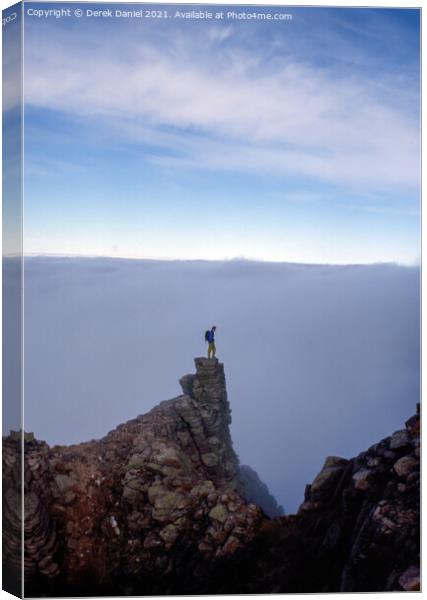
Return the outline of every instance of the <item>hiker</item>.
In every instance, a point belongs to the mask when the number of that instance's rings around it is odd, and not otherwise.
[[[212,358],[215,358],[216,349],[215,344],[214,335],[216,330],[216,326],[212,326],[211,330],[207,330],[205,333],[205,339],[208,343],[208,359],[210,359],[212,354]]]

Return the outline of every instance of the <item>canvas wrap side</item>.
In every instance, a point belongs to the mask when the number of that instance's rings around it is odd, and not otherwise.
[[[22,103],[22,50],[23,46],[22,25],[23,3],[18,3],[2,11],[3,89],[2,99],[3,119],[3,177],[2,192],[3,236],[2,259],[3,266],[2,293],[2,316],[3,320],[2,353],[3,436],[13,434],[7,439],[3,437],[3,486],[2,490],[3,522],[2,552],[3,556],[3,590],[23,598],[23,534],[22,525],[23,503],[22,470],[23,422],[22,347],[23,284],[22,227],[23,208],[22,159],[23,110]]]

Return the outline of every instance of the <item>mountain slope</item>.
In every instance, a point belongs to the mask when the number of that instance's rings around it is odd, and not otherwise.
[[[120,426],[101,439],[66,447],[52,447],[25,434],[25,594],[35,596],[214,593],[316,591],[363,591],[416,588],[419,577],[419,414],[408,421],[405,428],[350,461],[330,456],[316,479],[307,487],[305,500],[297,515],[269,519],[261,509],[245,499],[246,491],[230,434],[231,411],[227,397],[223,365],[216,360],[196,358],[196,373],[181,378],[183,394]],[[4,565],[10,570],[19,568],[19,434],[3,438],[4,512]]]

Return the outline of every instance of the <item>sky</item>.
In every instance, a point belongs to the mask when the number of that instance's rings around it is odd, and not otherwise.
[[[110,430],[182,392],[178,382],[185,373],[195,373],[193,357],[205,355],[204,331],[215,323],[217,355],[224,365],[232,415],[231,436],[241,462],[253,467],[288,513],[295,511],[303,499],[305,485],[312,481],[329,455],[351,458],[400,428],[414,412],[420,395],[420,359],[419,268],[389,265],[329,266],[279,264],[244,261],[148,261],[109,259],[34,257],[25,258],[25,429],[51,444],[70,444],[104,436]],[[3,422],[7,433],[9,421]]]
[[[3,49],[2,58],[2,109],[3,113],[2,130],[2,247],[4,255],[13,256],[22,252],[22,238],[21,234],[22,220],[22,205],[21,201],[22,185],[21,161],[22,157],[21,129],[22,111],[21,100],[22,86],[20,77],[22,61],[22,52],[20,30],[22,23],[20,18],[12,18],[19,15],[13,7],[4,10],[2,17],[9,20],[3,28],[2,45]]]
[[[178,378],[194,370],[192,358],[204,354],[203,331],[216,323],[219,358],[224,361],[233,418],[232,437],[241,461],[255,469],[288,512],[295,510],[327,455],[353,456],[404,425],[419,399],[419,262],[420,255],[419,14],[417,10],[383,9],[274,8],[274,12],[292,14],[292,21],[173,19],[177,7],[152,5],[171,16],[157,19],[45,15],[42,11],[67,10],[67,3],[25,3],[25,98],[24,249],[27,257],[24,262],[25,428],[51,444],[77,442],[101,436],[119,424],[180,393]],[[19,104],[14,93],[4,99],[6,133],[19,127]],[[12,286],[21,281],[11,260],[4,271]],[[6,185],[16,184],[16,173],[10,168]],[[84,3],[83,11],[106,7]],[[13,72],[13,55],[5,73]],[[120,260],[124,257],[161,260]],[[57,258],[52,254],[87,258]]]
[[[174,19],[176,7],[161,5],[171,18],[163,19],[72,17],[39,17],[27,11],[58,8],[54,3],[25,3],[25,194],[24,249],[27,254],[54,254],[122,257],[223,260],[237,257],[257,260],[336,264],[390,262],[412,265],[420,262],[419,15],[418,10],[382,9],[274,8],[275,12],[292,13],[292,21]],[[83,10],[98,8],[88,2]]]

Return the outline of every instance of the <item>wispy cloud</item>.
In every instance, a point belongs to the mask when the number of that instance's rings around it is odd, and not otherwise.
[[[5,113],[20,106],[21,102],[22,85],[20,76],[22,63],[20,20],[16,19],[3,28],[3,48],[8,51],[3,52],[2,61],[3,62],[2,69],[3,82],[2,91],[2,111]]]
[[[204,52],[198,52],[201,40],[196,37],[171,36],[166,49],[155,41],[129,39],[125,48],[115,51],[115,41],[105,36],[90,36],[62,31],[60,36],[51,36],[30,45],[27,61],[25,88],[27,104],[98,121],[111,130],[137,143],[151,143],[169,151],[154,153],[152,160],[170,167],[270,172],[280,175],[304,176],[335,183],[383,189],[417,187],[419,180],[419,118],[408,109],[408,90],[401,91],[395,78],[387,76],[374,78],[356,73],[339,74],[332,69],[320,69],[294,58],[276,56],[271,66],[264,62],[264,56],[232,44],[233,32],[230,27],[207,29]],[[228,47],[219,53],[217,48],[226,40]]]
[[[222,43],[232,35],[233,31],[233,27],[231,26],[226,27],[222,26],[213,26],[208,28],[206,34],[209,41],[214,43],[218,45]]]

